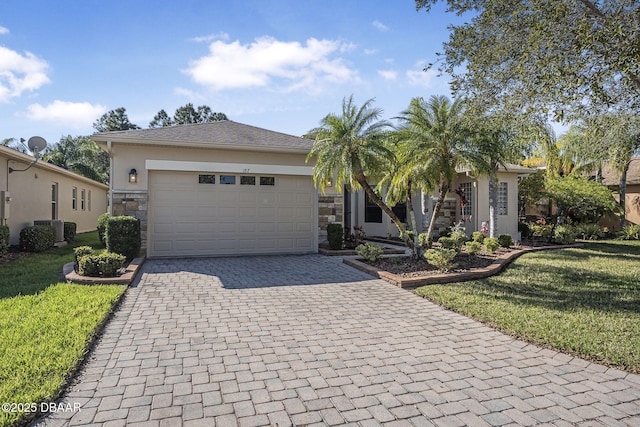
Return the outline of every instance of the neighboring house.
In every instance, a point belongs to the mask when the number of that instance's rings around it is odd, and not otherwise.
[[[462,223],[468,235],[482,229],[482,222],[489,222],[489,182],[487,176],[474,177],[469,170],[462,170],[458,174],[451,191],[447,196],[436,222],[434,237],[444,234],[455,224]],[[397,237],[399,233],[397,228],[378,206],[371,202],[362,191],[354,192],[347,192],[344,206],[346,227],[362,226],[367,236]],[[503,168],[498,172],[498,186],[497,190],[498,206],[498,234],[510,234],[515,241],[518,237],[518,178],[536,170],[514,165],[507,165],[507,169]],[[416,220],[420,232],[427,230],[437,199],[437,195],[419,194],[414,197],[414,210],[417,216]],[[409,222],[405,203],[400,203],[392,209],[404,223]],[[459,189],[465,200],[465,205],[461,206],[461,198],[454,191]]]
[[[634,157],[631,161],[627,174],[625,200],[626,222],[631,223],[640,224],[640,157]],[[603,184],[608,186],[614,193],[614,198],[619,202],[619,195],[620,173],[608,164],[603,167],[602,174],[602,180]],[[613,230],[619,230],[620,226],[620,221],[618,216],[614,215],[608,215],[600,221],[601,226],[606,226]]]
[[[312,180],[313,166],[305,161],[314,141],[229,121],[216,122],[95,134],[91,138],[110,154],[111,162],[111,210],[114,215],[127,214],[141,219],[143,245],[148,257],[192,256],[316,252],[318,245],[318,197]]]
[[[33,157],[10,148],[0,145],[0,223],[10,226],[10,244],[18,245],[20,232],[25,227],[34,225],[34,221],[60,220],[64,222],[73,222],[77,224],[77,232],[95,231],[98,217],[107,210],[107,198],[108,186],[46,162],[38,161]]]

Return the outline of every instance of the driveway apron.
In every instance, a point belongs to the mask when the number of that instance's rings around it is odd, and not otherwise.
[[[246,426],[337,425],[442,426],[531,425],[640,426],[640,377],[519,341],[382,281],[343,265],[340,259],[315,255],[148,260],[90,355],[77,380],[60,403],[80,410],[54,412],[34,424],[44,426],[72,425],[135,426]]]

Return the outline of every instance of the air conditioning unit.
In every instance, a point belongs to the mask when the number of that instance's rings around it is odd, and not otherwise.
[[[43,225],[50,226],[54,227],[56,234],[56,242],[60,242],[64,241],[64,222],[58,219],[56,220],[34,220],[34,225]]]

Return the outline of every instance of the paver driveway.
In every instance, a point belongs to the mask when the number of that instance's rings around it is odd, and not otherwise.
[[[336,258],[313,256],[261,257],[147,261],[136,287],[129,289],[125,301],[107,327],[80,378],[63,402],[81,405],[80,412],[58,413],[38,422],[42,425],[195,425],[246,426],[269,425],[463,425],[640,425],[640,377],[516,341],[483,325],[443,309],[419,297],[347,267]]]

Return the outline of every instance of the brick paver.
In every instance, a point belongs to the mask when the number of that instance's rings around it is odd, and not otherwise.
[[[360,425],[416,426],[421,425],[640,425],[640,377],[517,341],[485,326],[344,265],[336,258],[313,255],[305,256],[251,257],[147,261],[137,282],[127,292],[125,300],[107,326],[77,381],[61,402],[80,405],[80,412],[55,412],[35,423],[42,426],[91,425],[173,426]]]

